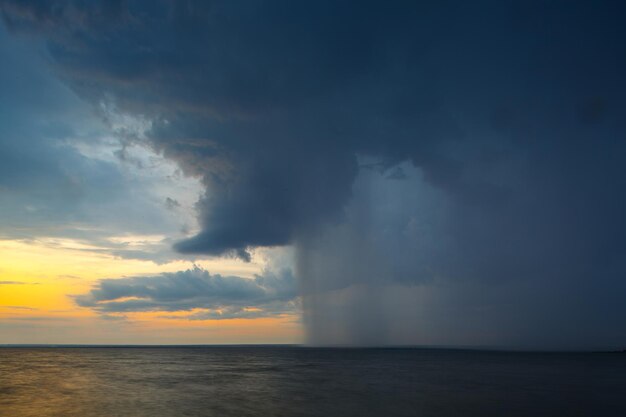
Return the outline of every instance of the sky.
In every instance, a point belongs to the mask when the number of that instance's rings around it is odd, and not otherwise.
[[[0,2],[0,343],[200,344],[209,343],[308,343],[314,345],[375,345],[483,346],[525,349],[614,349],[626,346],[626,50],[625,6],[616,1],[446,1],[428,2],[314,1],[14,1]]]

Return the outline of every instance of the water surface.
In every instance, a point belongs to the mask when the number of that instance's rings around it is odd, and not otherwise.
[[[439,417],[458,416],[626,416],[626,354],[615,353],[595,354],[523,353],[424,349],[326,349],[291,347],[161,347],[153,348],[0,348],[0,416],[5,417],[116,417],[215,416],[225,417],[264,416],[435,416]]]

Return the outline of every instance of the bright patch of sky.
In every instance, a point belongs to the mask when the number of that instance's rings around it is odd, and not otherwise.
[[[0,48],[3,52],[4,62],[1,71],[0,121],[0,166],[0,207],[3,215],[0,236],[5,239],[38,240],[40,244],[60,243],[65,248],[71,240],[70,246],[110,251],[114,256],[147,259],[162,263],[180,257],[170,248],[174,242],[198,231],[194,205],[203,191],[198,180],[184,176],[175,163],[154,152],[144,141],[146,131],[151,125],[149,120],[119,112],[113,101],[102,102],[97,109],[83,102],[66,86],[51,74],[44,49],[32,39],[11,37],[0,28]]]

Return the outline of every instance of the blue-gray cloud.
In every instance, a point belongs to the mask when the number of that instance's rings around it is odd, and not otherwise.
[[[211,274],[199,267],[174,273],[164,273],[156,276],[109,279],[100,280],[88,293],[73,297],[79,306],[90,308],[103,313],[116,313],[146,311],[186,311],[196,309],[203,309],[209,311],[196,313],[186,317],[192,320],[222,319],[229,318],[251,318],[286,313],[295,311],[296,283],[291,270],[285,269],[278,272],[267,271],[252,278]]]

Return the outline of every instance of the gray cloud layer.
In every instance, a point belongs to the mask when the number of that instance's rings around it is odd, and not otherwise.
[[[191,314],[188,318],[192,320],[223,319],[228,318],[250,318],[280,314],[288,312],[293,313],[295,308],[294,301],[296,294],[296,282],[290,270],[286,269],[276,273],[269,271],[252,279],[233,276],[212,275],[199,267],[189,270],[149,277],[137,277],[101,280],[89,293],[75,296],[75,301],[79,306],[91,308],[102,313],[119,313],[145,311],[183,311],[195,309],[204,309],[209,311]]]
[[[249,247],[294,244],[298,249],[299,271],[309,294],[380,282],[407,285],[434,282],[471,282],[479,286],[513,282],[529,285],[525,291],[502,292],[489,317],[504,314],[522,339],[553,332],[555,343],[584,344],[589,334],[559,338],[558,333],[574,318],[586,329],[603,329],[592,337],[612,343],[626,341],[626,312],[621,301],[625,295],[626,206],[626,45],[625,8],[620,2],[464,1],[416,2],[291,2],[135,2],[91,4],[69,1],[34,3],[2,1],[5,25],[16,32],[35,33],[45,38],[56,70],[80,96],[94,103],[113,97],[121,110],[154,121],[148,135],[153,147],[178,162],[186,174],[201,177],[208,191],[198,205],[203,230],[196,236],[175,245],[181,253],[236,254],[246,260]],[[355,189],[360,174],[376,168],[383,172],[389,184]],[[534,305],[539,299],[542,313],[558,312],[545,330],[534,331]],[[424,181],[403,180],[397,168],[403,161],[416,168]],[[451,305],[471,306],[472,302],[453,290]],[[401,223],[378,214],[399,206]],[[435,204],[423,206],[419,201],[437,194]],[[414,184],[414,189],[391,186],[391,182]],[[355,267],[351,265],[370,260],[371,268]],[[514,312],[507,309],[507,302],[524,307]],[[319,262],[337,267],[325,273]]]

